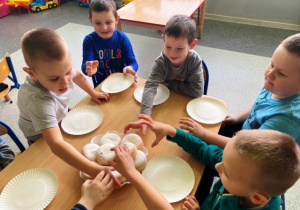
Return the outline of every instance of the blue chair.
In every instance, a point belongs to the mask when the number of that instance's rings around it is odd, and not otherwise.
[[[281,196],[281,210],[285,210],[285,198],[284,194],[282,195]]]
[[[205,80],[204,85],[204,89],[203,94],[206,95],[207,95],[208,86],[209,82],[209,73],[206,63],[205,64],[204,60],[202,60],[203,73],[204,77],[204,82]]]
[[[8,125],[1,121],[0,122],[0,136],[6,134],[8,134],[12,140],[13,140],[20,150],[21,152],[25,151],[25,148],[21,142],[12,130]]]

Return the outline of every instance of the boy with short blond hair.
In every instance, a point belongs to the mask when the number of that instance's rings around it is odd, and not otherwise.
[[[115,2],[112,0],[92,0],[89,6],[89,20],[94,28],[95,31],[85,37],[83,43],[83,49],[82,72],[86,75],[92,77],[94,87],[98,86],[99,84],[111,74],[118,72],[123,72],[123,74],[129,73],[134,76],[136,82],[136,72],[138,69],[138,65],[130,42],[126,34],[114,28],[118,23],[119,19],[116,8]]]
[[[164,50],[159,57],[156,58],[145,85],[141,105],[141,114],[146,114],[150,116],[153,104],[153,101],[160,83],[164,84],[172,90],[180,94],[192,97],[202,97],[204,84],[202,65],[202,60],[198,54],[198,53],[193,50],[198,41],[195,37],[196,31],[196,25],[193,19],[187,16],[181,15],[175,15],[167,22],[164,33],[162,36],[164,43]]]
[[[300,177],[300,152],[299,147],[293,138],[286,134],[272,130],[244,130],[237,133],[226,145],[224,150],[214,145],[208,145],[199,138],[174,127],[166,124],[154,121],[148,115],[139,115],[140,121],[131,123],[125,126],[125,132],[131,128],[141,128],[143,124],[149,126],[152,131],[156,134],[156,139],[151,146],[156,146],[166,135],[168,140],[176,143],[186,151],[205,165],[209,166],[219,173],[220,180],[216,182],[210,195],[206,198],[201,206],[201,210],[210,209],[223,210],[234,209],[238,210],[256,208],[254,209],[272,210],[280,208],[280,195],[284,194]],[[198,201],[189,195],[184,202],[182,209],[199,209]]]
[[[59,122],[65,117],[68,111],[70,97],[75,83],[90,95],[95,102],[99,104],[101,103],[100,99],[108,101],[108,94],[96,91],[92,87],[81,73],[73,69],[71,61],[71,56],[67,46],[62,36],[52,30],[44,28],[29,30],[22,38],[22,50],[25,61],[28,66],[23,69],[28,75],[25,81],[21,86],[18,95],[18,107],[20,111],[19,122],[19,126],[27,139],[29,145],[33,143],[39,138],[43,136],[45,140],[54,154],[72,166],[94,177],[101,171],[104,167],[90,161],[83,156],[72,146],[63,139],[59,126]]]
[[[207,143],[217,145],[223,148],[235,132],[241,129],[245,130],[256,129],[270,129],[279,131],[287,134],[293,137],[300,146],[300,134],[299,130],[300,126],[300,45],[300,32],[287,38],[278,46],[274,53],[268,66],[265,71],[264,86],[261,92],[258,96],[253,106],[234,116],[227,116],[223,123],[224,127],[222,127],[219,135],[204,129],[200,124],[189,118],[184,118],[180,120],[181,126],[180,128],[187,130],[194,135],[200,138]]]

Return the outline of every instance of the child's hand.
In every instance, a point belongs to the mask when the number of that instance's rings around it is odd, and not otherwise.
[[[86,71],[87,75],[91,77],[93,75],[97,72],[97,69],[99,62],[96,60],[92,61],[86,61]]]
[[[222,124],[222,126],[227,125],[234,125],[238,123],[239,119],[235,116],[228,115],[223,121]]]
[[[145,135],[146,133],[147,125],[142,123],[145,121],[143,120],[137,120],[136,122],[132,122],[127,124],[124,128],[124,133],[126,134],[127,132],[130,128],[135,129],[140,129],[142,130],[142,134]]]
[[[182,206],[182,210],[200,210],[200,207],[198,202],[194,196],[192,196],[188,195],[185,199],[184,202]]]
[[[155,133],[156,137],[155,141],[152,143],[152,147],[156,146],[166,135],[175,136],[176,132],[175,128],[169,125],[162,123],[154,121],[150,116],[142,114],[141,114],[137,117],[141,120],[135,121],[137,122],[130,123],[124,127],[124,132],[130,129],[131,128],[142,128],[142,125],[146,125]]]
[[[199,137],[201,139],[206,131],[201,125],[192,119],[190,118],[184,117],[179,120],[180,125],[181,124],[180,128],[186,130],[193,135]]]
[[[111,149],[111,150],[115,151],[116,155],[116,160],[114,161],[109,161],[109,164],[114,167],[117,171],[127,178],[127,177],[131,175],[128,174],[134,170],[136,170],[135,167],[133,158],[126,145],[117,145],[117,146]]]
[[[127,72],[128,73],[129,73],[134,76],[134,82],[136,83],[137,82],[137,78],[136,73],[131,66],[127,66],[123,68],[123,74],[125,78]]]
[[[95,90],[91,96],[94,101],[99,104],[103,103],[101,101],[101,99],[107,101],[109,100],[109,94],[107,93],[99,92]]]
[[[95,178],[94,180],[86,180],[82,186],[81,191],[82,194],[80,199],[78,203],[80,203],[87,207],[87,209],[93,209],[96,205],[104,200],[110,195],[113,190],[113,179],[111,179],[110,174],[106,173],[102,170]]]

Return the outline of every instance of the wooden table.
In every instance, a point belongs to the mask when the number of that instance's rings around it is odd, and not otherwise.
[[[79,172],[55,156],[50,150],[44,139],[42,138],[33,144],[0,173],[0,192],[4,187],[13,177],[26,170],[33,168],[46,168],[55,173],[58,179],[58,190],[56,196],[46,209],[70,209],[78,200],[80,196],[80,189],[83,182],[79,176]],[[65,140],[79,150],[95,136],[112,130],[122,132],[124,125],[131,121],[136,121],[140,110],[140,104],[134,99],[133,93],[137,85],[136,83],[128,89],[120,93],[114,94],[110,94],[110,100],[99,105],[92,101],[91,96],[87,96],[75,106],[77,107],[87,105],[97,107],[104,113],[104,119],[101,125],[97,129],[90,133],[79,136],[75,136],[62,132]],[[195,176],[195,183],[194,188],[191,194],[195,193],[205,167],[199,162],[174,143],[165,140],[161,141],[159,145],[153,148],[150,146],[155,138],[154,134],[148,130],[146,135],[142,136],[145,146],[149,149],[148,160],[158,155],[171,154],[175,155],[187,161],[192,168]],[[170,90],[171,93],[169,99],[164,103],[154,107],[152,116],[155,120],[171,124],[177,127],[179,126],[178,120],[184,116],[188,116],[186,110],[186,105],[192,98],[180,95]],[[138,194],[132,185],[126,185],[119,189],[114,191],[107,200],[96,208],[100,210],[123,209],[147,209]],[[216,132],[219,130],[220,124],[214,125],[204,125],[206,128]],[[182,201],[173,204],[174,209],[180,209]],[[143,84],[146,80],[138,78],[138,84]],[[141,135],[138,130],[132,130],[129,132],[136,132]],[[100,86],[95,89],[99,90]]]
[[[205,12],[206,6],[206,0],[151,0],[134,0],[128,4],[118,10],[118,14],[120,18],[118,25],[118,29],[121,30],[121,24],[125,24],[144,27],[159,30],[163,30],[167,22],[173,15],[180,14],[192,17],[197,10],[198,12],[198,19],[197,24],[199,25],[198,36],[199,40],[201,38],[203,29]]]

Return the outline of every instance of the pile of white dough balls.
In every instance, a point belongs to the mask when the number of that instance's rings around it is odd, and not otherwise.
[[[105,166],[109,165],[109,161],[115,161],[116,157],[115,151],[110,150],[117,145],[126,145],[132,156],[134,160],[135,166],[138,171],[142,172],[146,166],[147,162],[147,155],[144,151],[140,150],[143,149],[143,142],[140,136],[134,133],[126,134],[122,139],[119,134],[113,133],[106,133],[106,134],[94,137],[91,143],[86,144],[82,149],[82,154],[87,158],[92,161],[97,162],[97,163]],[[118,172],[113,170],[113,175],[119,180],[122,185],[127,180]],[[81,179],[87,179],[90,177],[86,174],[80,172]]]

